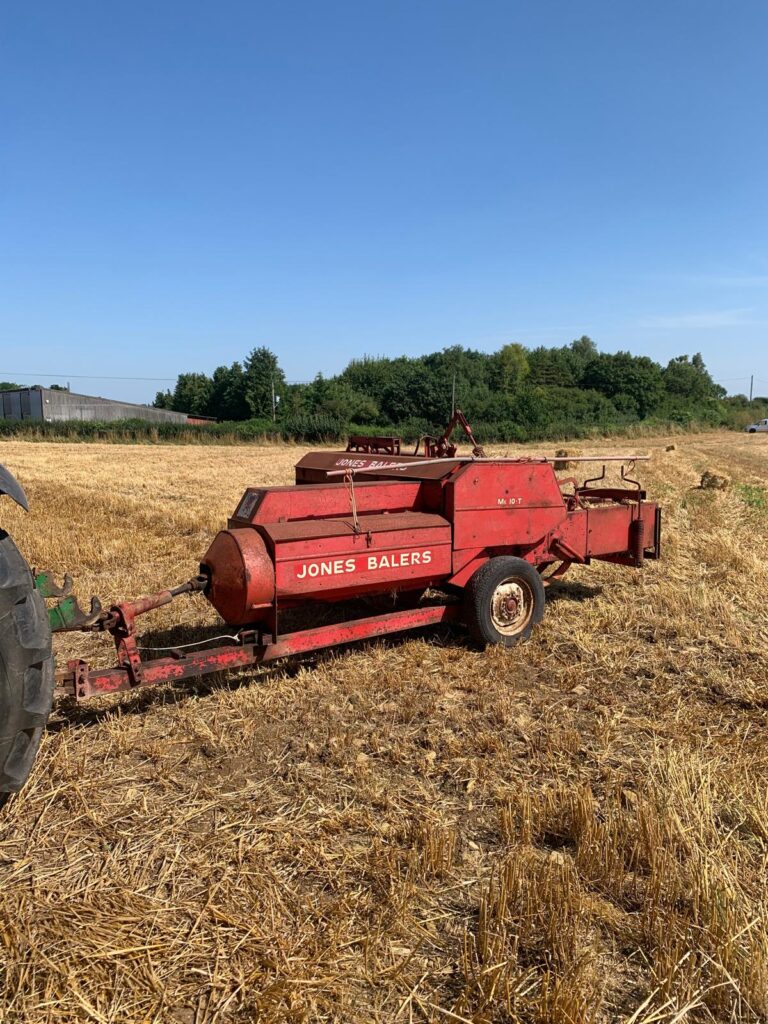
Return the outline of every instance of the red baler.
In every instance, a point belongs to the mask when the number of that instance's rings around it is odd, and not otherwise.
[[[104,671],[76,661],[57,677],[59,691],[79,698],[267,661],[284,656],[451,620],[464,621],[476,642],[510,645],[527,636],[543,615],[545,587],[573,564],[599,559],[637,567],[660,552],[660,510],[622,470],[621,488],[594,486],[597,481],[558,480],[551,459],[403,455],[350,451],[312,452],[299,459],[295,485],[247,489],[230,519],[203,556],[199,575],[180,587],[102,611],[98,601],[80,621],[62,627],[109,630],[117,642],[118,666]],[[236,641],[224,647],[201,650],[169,650],[168,657],[144,661],[135,642],[135,617],[191,591],[202,591],[227,624],[237,628]],[[392,593],[392,611],[285,633],[283,613],[299,606],[342,601],[379,593]],[[420,603],[425,590],[437,588],[446,595],[444,602]],[[640,456],[615,456],[626,464]]]
[[[398,438],[352,438],[346,452],[310,452],[297,463],[295,485],[247,489],[224,530],[216,536],[202,560],[199,573],[181,586],[104,610],[96,597],[85,612],[70,593],[71,579],[59,588],[48,572],[33,576],[7,534],[0,544],[0,599],[8,604],[0,637],[0,661],[12,669],[5,671],[5,735],[0,735],[0,801],[25,781],[50,707],[52,687],[51,631],[78,629],[110,632],[116,644],[117,666],[102,670],[75,659],[56,675],[56,694],[80,699],[259,663],[302,652],[448,621],[464,621],[476,642],[510,645],[527,636],[544,613],[545,588],[574,564],[596,559],[637,567],[660,554],[661,511],[624,469],[642,456],[587,457],[572,461],[622,462],[620,487],[605,486],[605,465],[601,477],[580,484],[575,477],[557,479],[553,460],[544,457],[487,458],[475,443],[472,457],[459,457],[447,434],[425,442],[425,455],[401,456]],[[135,618],[184,594],[202,591],[227,624],[237,629],[226,646],[210,647],[205,640],[167,650],[167,656],[145,660],[136,642]],[[286,633],[286,611],[376,594],[392,594],[389,611]],[[24,493],[6,471],[1,471],[0,489],[25,506]],[[442,593],[443,600],[420,601],[427,589]],[[46,615],[43,598],[61,599]],[[473,441],[467,421],[455,414]]]

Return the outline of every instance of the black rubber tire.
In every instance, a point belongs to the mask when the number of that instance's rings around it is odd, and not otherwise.
[[[10,795],[20,790],[29,776],[52,705],[54,682],[54,665],[51,650],[51,635],[45,603],[35,588],[32,573],[27,563],[7,533],[0,529],[0,807],[9,799]]]
[[[540,575],[536,568],[523,559],[511,556],[501,556],[492,558],[475,572],[466,586],[464,599],[466,624],[474,641],[483,646],[494,644],[510,647],[529,637],[533,628],[543,618],[545,606],[545,589]],[[511,622],[508,633],[500,630],[494,622],[494,597],[499,587],[512,582],[522,595],[521,603],[523,610],[519,623]]]
[[[748,430],[748,433],[752,434],[756,433],[756,429],[752,428]]]

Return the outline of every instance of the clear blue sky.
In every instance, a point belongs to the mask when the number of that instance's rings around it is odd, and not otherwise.
[[[174,378],[180,370],[210,370],[264,343],[275,350],[290,380],[339,371],[354,355],[419,353],[458,343],[490,351],[507,342],[562,344],[586,332],[605,350],[629,349],[661,360],[700,349],[714,374],[732,390],[745,390],[750,372],[768,386],[768,4],[754,0],[496,2],[491,0],[253,2],[176,0],[9,0],[0,12],[0,377],[30,372],[45,384],[58,372],[71,377],[73,389],[147,401],[164,382],[88,381],[74,375]]]

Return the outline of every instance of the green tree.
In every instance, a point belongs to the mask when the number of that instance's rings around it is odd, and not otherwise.
[[[526,349],[518,343],[511,343],[504,346],[491,357],[490,380],[492,386],[496,389],[506,393],[514,391],[521,382],[529,375],[530,369]]]
[[[661,367],[647,356],[633,356],[628,352],[621,351],[615,354],[601,353],[589,363],[583,375],[582,386],[593,389],[610,398],[621,395],[629,396],[634,400],[640,417],[645,418],[659,406],[664,396],[664,384]]]
[[[592,360],[598,356],[598,349],[592,339],[585,335],[573,341],[568,348],[571,354],[571,363],[574,374],[578,383],[586,368]]]
[[[450,415],[450,383],[447,391],[441,387],[436,374],[425,372],[425,364],[419,360],[403,357],[390,361],[388,379],[383,386],[380,398],[381,409],[387,421],[394,424],[406,419],[421,417],[430,420],[436,406],[442,406]],[[446,411],[440,414],[441,419],[446,419]]]
[[[155,408],[173,409],[173,395],[169,389],[164,391],[158,391],[152,404]]]
[[[707,370],[702,357],[700,353],[696,353],[691,359],[688,355],[681,355],[670,360],[663,372],[664,385],[667,393],[680,399],[685,399],[694,403],[713,398],[722,398],[726,391],[715,383]]]
[[[208,411],[212,388],[212,380],[204,373],[185,373],[178,376],[172,399],[171,407],[175,410],[195,415],[208,415]]]
[[[245,362],[244,372],[245,376],[245,399],[253,417],[271,418],[273,409],[273,387],[276,398],[282,397],[285,386],[285,376],[279,366],[277,358],[267,347],[262,346],[252,350]]]
[[[369,396],[349,386],[339,378],[327,382],[327,386],[323,390],[323,397],[316,403],[316,411],[332,416],[343,422],[374,423],[379,419],[380,412],[377,403]]]
[[[224,366],[217,367],[214,371],[208,409],[208,414],[221,420],[236,421],[248,419],[250,415],[250,409],[246,397],[246,377],[242,364],[235,361],[230,367]]]
[[[557,387],[572,387],[577,383],[572,355],[568,347],[550,348],[539,346],[531,351],[528,355],[528,360],[530,372],[530,382],[535,385],[541,385]]]

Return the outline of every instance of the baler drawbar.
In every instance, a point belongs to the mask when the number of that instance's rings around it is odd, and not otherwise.
[[[0,797],[19,788],[27,776],[51,702],[50,629],[109,632],[115,642],[117,665],[105,670],[74,659],[55,675],[55,695],[79,700],[262,663],[323,648],[447,622],[463,622],[477,643],[511,645],[528,636],[543,615],[546,587],[574,566],[596,559],[636,567],[660,556],[661,511],[628,472],[641,455],[570,457],[569,462],[604,462],[601,476],[581,482],[573,476],[558,480],[552,458],[540,457],[486,458],[461,413],[456,414],[473,444],[473,457],[460,457],[446,435],[425,440],[424,454],[401,455],[399,438],[352,438],[345,452],[310,452],[298,461],[293,486],[248,487],[225,528],[214,539],[201,562],[199,572],[178,587],[104,609],[96,597],[84,611],[72,595],[69,576],[60,588],[49,572],[28,577],[17,567],[24,562],[6,534],[0,544],[0,596],[2,600],[3,560],[15,568],[10,577],[17,592],[8,607],[35,619],[34,647],[18,679],[8,677],[6,689],[23,709],[0,708]],[[203,593],[231,629],[226,645],[211,647],[205,641],[166,649],[165,657],[144,658],[136,636],[136,619],[184,594]],[[284,633],[285,611],[378,594],[391,594],[392,611]],[[33,711],[24,711],[25,683],[32,665],[40,666],[39,698]],[[15,639],[0,633],[0,643],[14,647],[5,663],[14,666],[14,649],[31,630],[23,621]],[[618,486],[605,486],[605,462],[622,463]],[[24,495],[6,471],[4,491],[17,498]],[[420,603],[426,590],[442,592],[444,601]],[[41,622],[42,598],[59,599]]]

